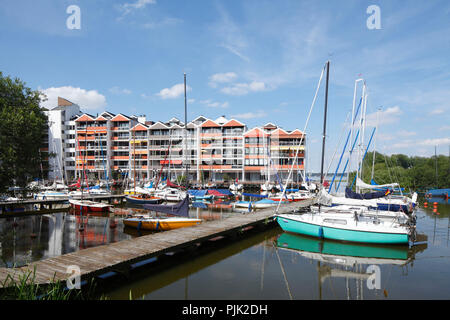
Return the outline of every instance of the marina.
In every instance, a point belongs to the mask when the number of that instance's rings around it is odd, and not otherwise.
[[[344,299],[449,299],[448,278],[437,276],[448,273],[448,258],[450,205],[441,199],[434,199],[418,209],[417,214],[420,224],[419,231],[428,237],[429,241],[411,246],[393,246],[354,244],[323,240],[286,233],[273,223],[266,228],[249,230],[236,238],[223,241],[209,241],[193,250],[181,250],[178,254],[168,253],[153,261],[158,263],[153,266],[135,269],[128,277],[120,276],[111,277],[115,281],[102,282],[102,293],[111,299],[128,299],[131,290],[133,297],[155,300],[202,299]],[[33,260],[42,261],[95,247],[103,247],[109,243],[126,241],[139,237],[156,235],[124,227],[119,217],[115,218],[116,228],[110,228],[110,217],[90,217],[83,232],[78,231],[80,220],[78,216],[66,213],[17,218],[1,218],[0,223],[0,234],[2,245],[2,259],[8,261],[8,269],[14,265],[25,266]],[[236,214],[227,209],[220,211],[193,208],[190,214],[211,222],[227,218]],[[381,270],[381,289],[368,289],[366,268],[370,265],[378,265]],[[419,284],[423,290],[413,290]],[[438,201],[434,212],[434,200]],[[14,221],[19,225],[12,228]],[[15,229],[15,241],[12,233]],[[213,287],[207,284],[216,283]]]
[[[441,41],[448,38],[450,3],[446,0],[367,3],[363,1],[207,1],[202,2],[139,0],[43,2],[5,0],[0,9],[0,32],[5,49],[0,51],[0,266],[0,300],[74,301],[146,300],[144,315],[159,311],[169,318],[252,316],[267,320],[290,313],[305,312],[298,300],[339,300],[346,312],[353,309],[343,300],[450,300],[450,118],[449,42]],[[315,309],[341,315],[340,310],[320,306]],[[267,300],[297,300],[276,306]],[[395,308],[406,315],[410,309]]]
[[[40,283],[48,283],[53,279],[57,281],[65,280],[71,275],[67,273],[67,267],[71,265],[79,265],[82,279],[103,274],[115,269],[126,268],[131,268],[133,264],[175,250],[187,248],[211,239],[228,235],[233,235],[247,228],[252,228],[259,224],[269,223],[273,215],[273,210],[268,210],[246,215],[241,215],[218,221],[206,223],[193,227],[172,230],[141,237],[131,240],[123,241],[104,246],[92,248],[41,261],[31,263],[29,266],[13,270],[12,276],[17,277],[33,271],[36,266],[36,280]],[[0,283],[4,283],[7,276],[12,274],[6,269],[2,269],[0,273]],[[295,206],[291,205],[286,210],[292,211]]]

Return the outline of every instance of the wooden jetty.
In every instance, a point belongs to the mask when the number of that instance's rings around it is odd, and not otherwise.
[[[155,233],[105,245],[85,249],[55,257],[31,263],[26,266],[18,268],[0,268],[0,288],[4,285],[8,275],[17,281],[21,275],[35,272],[35,283],[44,284],[54,281],[65,281],[71,277],[68,266],[77,266],[80,271],[81,281],[88,280],[112,272],[127,274],[133,270],[135,264],[168,253],[186,249],[191,250],[196,248],[198,244],[222,237],[235,237],[239,234],[255,227],[267,225],[274,222],[275,207],[244,214],[237,214],[225,219],[205,222],[195,226]],[[307,207],[314,203],[314,199],[302,201],[280,206],[279,213],[291,212],[297,209]]]
[[[60,211],[69,208],[69,197],[61,199],[55,200],[47,200],[27,199],[16,201],[0,201],[0,217],[23,216],[33,214],[43,214]],[[111,204],[111,203],[115,202],[120,204],[125,200],[125,195],[121,194],[115,195],[91,195],[87,194],[82,197],[86,200],[105,201]],[[24,207],[24,211],[16,211],[13,209]]]

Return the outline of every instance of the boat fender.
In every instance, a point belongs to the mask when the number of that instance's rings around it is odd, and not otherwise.
[[[142,221],[139,221],[137,228],[138,231],[140,231],[142,225]]]
[[[156,225],[156,229],[154,230],[158,231],[159,229],[160,224],[159,221],[158,221]]]
[[[319,238],[323,238],[324,237],[323,232],[323,228],[321,225],[319,228],[318,236]]]

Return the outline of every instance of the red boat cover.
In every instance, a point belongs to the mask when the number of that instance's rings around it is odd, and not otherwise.
[[[208,194],[211,194],[215,196],[228,196],[225,194],[221,193],[218,191],[214,189],[208,189]]]
[[[167,186],[170,187],[176,188],[180,188],[184,189],[186,187],[178,185],[177,185],[173,183],[169,180],[167,180]]]

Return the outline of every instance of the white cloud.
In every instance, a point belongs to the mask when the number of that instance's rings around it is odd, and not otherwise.
[[[222,88],[220,91],[223,93],[231,95],[244,95],[249,93],[250,92],[254,92],[263,91],[267,89],[267,88],[264,82],[254,81],[250,83],[238,83],[234,84],[231,86]]]
[[[236,73],[232,72],[229,72],[225,73],[221,73],[213,74],[213,75],[209,77],[209,84],[211,87],[215,88],[217,87],[217,83],[226,83],[231,82],[237,78],[238,77]]]
[[[416,132],[404,130],[401,130],[397,132],[397,135],[402,137],[406,137],[415,136],[418,134]]]
[[[228,108],[229,104],[228,102],[220,102],[214,101],[207,99],[209,100],[203,100],[199,101],[200,103],[205,105],[209,107],[216,108]]]
[[[177,98],[182,95],[184,94],[184,85],[182,82],[181,84],[177,84],[173,86],[170,88],[166,88],[162,89],[159,93],[155,94],[158,96],[162,99],[172,99]],[[191,91],[191,89],[188,85],[186,88],[187,91]]]
[[[394,123],[398,121],[399,120],[399,116],[403,113],[400,108],[399,106],[394,106],[381,111],[372,113],[367,115],[366,118],[366,126],[373,127],[377,126],[377,122],[378,122],[378,126]]]
[[[222,6],[218,5],[218,10],[221,17],[213,28],[216,37],[221,42],[217,45],[226,49],[233,54],[237,56],[248,63],[250,60],[243,52],[247,50],[248,45],[248,41],[241,29],[232,19],[226,11]]]
[[[183,22],[183,20],[181,19],[169,17],[167,17],[163,19],[163,20],[155,22],[149,22],[142,25],[143,28],[148,29],[155,29],[161,27],[173,26]]]
[[[64,98],[74,103],[79,105],[82,109],[89,110],[104,108],[106,105],[106,97],[95,90],[86,90],[81,88],[77,88],[70,86],[64,86],[62,87],[53,87],[42,90],[39,90],[46,95],[48,100],[42,103],[41,106],[46,108],[51,109],[57,106],[57,98],[60,97]]]
[[[438,108],[433,110],[429,113],[432,115],[437,115],[442,114],[446,111],[445,110],[441,108]]]
[[[439,131],[445,131],[450,130],[450,125],[445,125],[441,127],[440,126]]]
[[[434,139],[430,139],[420,140],[419,139],[413,140],[405,140],[391,145],[391,148],[395,149],[396,148],[416,148],[420,146],[427,147],[432,147],[441,145],[445,145],[445,146],[450,144],[450,138],[432,138]]]
[[[115,86],[111,88],[110,87],[109,92],[110,92],[114,94],[125,94],[127,95],[132,93],[132,91],[128,89],[125,88],[123,89],[117,86]]]
[[[245,119],[263,118],[263,117],[267,116],[266,112],[262,110],[258,110],[260,111],[252,112],[243,113],[239,114],[231,115],[232,118]]]
[[[137,0],[136,2],[132,3],[124,3],[124,4],[119,6],[119,9],[123,12],[123,16],[128,14],[132,12],[134,10],[145,8],[147,5],[148,4],[156,4],[156,0]]]

